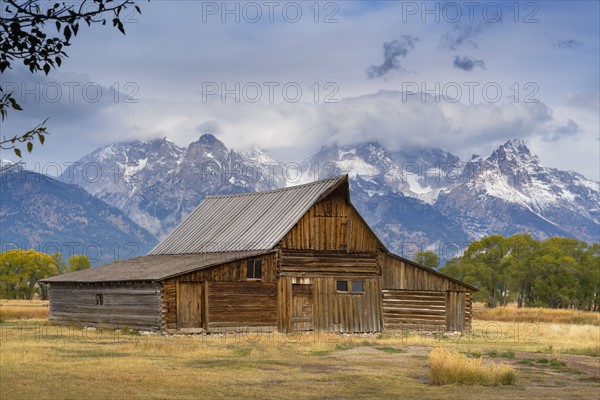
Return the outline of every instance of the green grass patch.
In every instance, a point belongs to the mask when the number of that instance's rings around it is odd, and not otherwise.
[[[245,357],[249,356],[252,352],[252,348],[248,347],[237,347],[232,349],[233,354],[238,357]]]
[[[596,357],[596,358],[600,357],[600,344],[599,346],[583,348],[577,348],[565,349],[560,351],[561,354],[576,355],[586,356],[591,357]]]
[[[129,353],[113,351],[99,350],[94,349],[88,350],[84,350],[66,349],[56,348],[55,351],[62,357],[74,359],[87,358],[104,358],[123,357],[127,357],[131,355]]]
[[[519,364],[528,365],[532,365],[536,362],[532,359],[522,359],[518,361]]]
[[[403,350],[395,347],[389,346],[375,346],[374,348],[378,350],[386,352],[392,354],[405,352]]]

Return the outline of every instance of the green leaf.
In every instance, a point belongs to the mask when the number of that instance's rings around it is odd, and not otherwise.
[[[40,144],[42,144],[43,146],[45,139],[45,137],[44,136],[40,134],[38,137],[40,142]]]
[[[16,155],[20,158],[22,158],[21,152],[20,149],[15,148],[14,151]]]
[[[12,108],[16,110],[22,111],[22,107],[13,99],[15,98],[10,98],[8,99],[11,104]]]
[[[46,75],[48,75],[49,72],[51,68],[50,64],[46,63],[43,67],[43,69]]]
[[[33,144],[32,142],[28,142],[27,145],[27,149],[29,153],[31,153],[33,149]]]

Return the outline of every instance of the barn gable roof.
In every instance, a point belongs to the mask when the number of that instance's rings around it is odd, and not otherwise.
[[[261,250],[272,249],[294,226],[311,207],[341,186],[349,200],[348,175],[316,181],[308,184],[261,192],[214,196],[207,196],[201,204],[170,234],[149,253],[153,255],[166,254],[182,254]]]
[[[254,251],[219,253],[212,253],[177,255],[151,255],[139,257],[107,265],[60,275],[41,280],[41,282],[50,283],[122,282],[133,281],[158,281],[190,272],[204,269],[228,262],[259,256],[273,252],[269,250]]]

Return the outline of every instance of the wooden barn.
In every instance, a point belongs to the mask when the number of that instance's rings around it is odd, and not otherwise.
[[[178,227],[146,256],[45,279],[50,293],[50,320],[61,323],[182,332],[218,332],[227,329],[251,329],[290,331],[378,332],[384,330],[411,329],[462,331],[470,329],[471,320],[471,294],[476,288],[390,253],[350,202],[348,176],[342,176],[308,184],[271,191],[207,197]]]

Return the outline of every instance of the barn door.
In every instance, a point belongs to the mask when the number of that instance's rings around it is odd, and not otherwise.
[[[178,329],[187,328],[202,328],[202,282],[179,282],[177,288],[177,325]]]
[[[456,331],[463,332],[465,325],[465,292],[447,291],[446,298],[446,331]]]
[[[293,331],[309,331],[313,330],[313,305],[312,284],[292,284],[292,317],[291,322]]]

